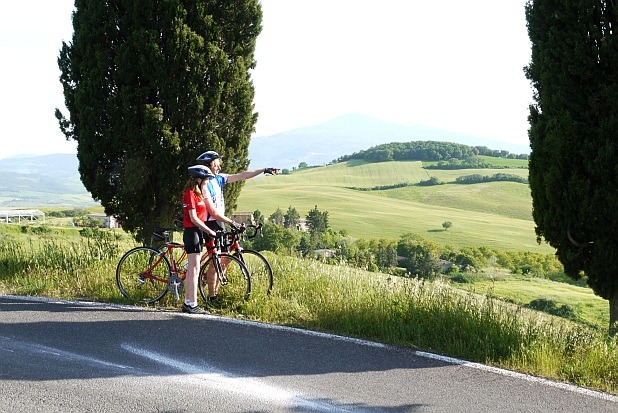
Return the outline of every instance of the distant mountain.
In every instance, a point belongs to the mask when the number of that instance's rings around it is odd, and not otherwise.
[[[358,114],[347,114],[318,125],[300,128],[266,137],[254,137],[251,141],[249,148],[250,165],[255,168],[268,165],[284,168],[297,167],[302,161],[310,165],[321,165],[326,164],[344,155],[348,155],[378,145],[393,142],[406,142],[422,140],[448,141],[473,146],[485,146],[491,149],[504,150],[519,154],[531,152],[528,146],[517,145],[420,125],[412,126],[405,126]]]
[[[78,162],[77,158],[75,154],[51,154],[49,155],[24,155],[0,159],[0,171],[22,174],[27,174],[38,175],[57,178],[76,179],[79,181]]]
[[[23,156],[0,159],[0,207],[21,207],[65,205],[69,206],[84,205],[91,205],[95,203],[90,195],[84,187],[80,179],[78,169],[78,161],[75,154],[54,154],[38,156]]]

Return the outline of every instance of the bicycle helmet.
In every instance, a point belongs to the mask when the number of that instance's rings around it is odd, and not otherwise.
[[[220,156],[217,152],[213,151],[206,151],[197,157],[196,161],[200,162],[202,164],[208,164],[214,160],[220,158]]]
[[[213,177],[215,176],[209,168],[205,166],[201,165],[195,165],[193,166],[188,167],[189,175],[194,178],[200,178]]]

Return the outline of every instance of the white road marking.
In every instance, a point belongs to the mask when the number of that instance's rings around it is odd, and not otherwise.
[[[293,394],[284,389],[278,388],[250,378],[234,375],[206,364],[199,366],[192,365],[175,359],[169,356],[124,343],[121,347],[125,350],[176,370],[186,375],[178,378],[184,383],[192,379],[194,383],[207,386],[222,391],[240,394],[272,403],[297,406],[317,411],[330,412],[344,412],[349,410],[326,403],[313,401]]]
[[[556,382],[522,373],[502,369],[477,363],[467,361],[420,351],[413,352],[418,356],[464,366],[501,375],[509,377],[512,377],[531,382],[538,383],[553,387],[610,401],[618,402],[618,397],[609,394],[591,390],[565,383]]]
[[[53,356],[69,361],[77,361],[92,364],[96,364],[117,369],[126,370],[133,369],[132,367],[109,362],[89,356],[86,356],[34,343],[16,340],[6,337],[0,336],[0,349],[12,352],[19,351]]]

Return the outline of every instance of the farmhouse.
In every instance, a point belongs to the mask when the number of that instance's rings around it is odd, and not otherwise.
[[[252,212],[236,212],[232,214],[231,219],[240,224],[254,225],[255,223]]]
[[[103,227],[106,228],[121,228],[121,227],[117,220],[115,216],[109,216],[105,214],[88,214],[87,216],[88,220],[97,220],[101,221]]]

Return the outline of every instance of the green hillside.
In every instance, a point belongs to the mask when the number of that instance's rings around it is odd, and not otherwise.
[[[463,246],[484,246],[505,250],[521,250],[545,253],[550,253],[554,250],[546,244],[538,245],[531,216],[531,196],[527,185],[513,182],[493,182],[469,185],[451,183],[459,176],[476,174],[487,175],[506,173],[527,177],[528,169],[521,169],[521,162],[513,159],[516,169],[476,169],[444,170],[424,169],[420,161],[368,163],[356,160],[326,166],[299,170],[287,175],[257,178],[246,182],[238,202],[238,211],[259,211],[267,217],[280,207],[284,212],[291,205],[304,217],[316,204],[320,211],[328,211],[330,226],[336,230],[345,229],[351,235],[358,238],[378,238],[397,239],[404,233],[412,232],[439,243]],[[382,190],[358,190],[392,185],[400,183],[415,184],[434,176],[447,184],[427,187],[413,186]],[[452,227],[445,232],[442,227],[444,221],[452,221]],[[510,160],[499,160],[503,165]]]
[[[85,190],[78,177],[59,178],[37,174],[25,174],[0,171],[0,207],[24,207],[58,205],[95,205],[91,195]]]

